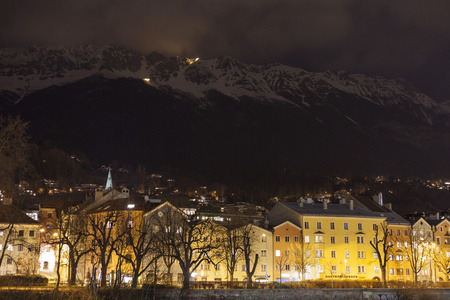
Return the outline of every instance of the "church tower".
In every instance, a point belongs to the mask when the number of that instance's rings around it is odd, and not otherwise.
[[[105,189],[106,191],[111,190],[113,189],[113,185],[111,173],[111,169],[109,166],[109,170],[106,184]]]

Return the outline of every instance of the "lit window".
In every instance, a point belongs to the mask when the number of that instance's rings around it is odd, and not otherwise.
[[[345,258],[348,258],[346,259],[350,258],[350,251],[349,250],[345,250]]]
[[[315,243],[324,243],[324,236],[322,235],[315,235]]]
[[[276,250],[276,257],[280,257],[281,255],[281,254],[280,250]]]
[[[316,257],[319,258],[323,258],[324,256],[324,251],[322,250],[316,250]]]
[[[379,266],[375,265],[377,266],[374,266],[374,273],[378,274],[379,272]]]
[[[8,244],[7,246],[7,250],[9,251],[13,251],[13,245],[12,244]]]
[[[305,243],[309,243],[310,242],[309,237],[310,236],[305,236]]]

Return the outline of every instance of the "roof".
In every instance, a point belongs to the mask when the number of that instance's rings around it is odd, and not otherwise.
[[[377,213],[354,206],[354,210],[350,210],[350,209],[348,204],[328,204],[325,210],[322,203],[314,203],[310,204],[306,203],[303,203],[303,207],[299,206],[296,202],[278,202],[281,204],[303,215],[316,216],[344,217],[351,217],[374,218],[386,218]]]
[[[132,198],[122,198],[110,200],[102,204],[91,209],[86,212],[87,214],[94,213],[98,213],[108,211],[146,211],[151,209],[161,204],[159,203],[150,203],[145,201],[143,197],[134,197]]]
[[[381,216],[386,217],[387,224],[410,225],[410,223],[406,219],[402,217],[385,205],[381,206],[370,198],[363,196],[349,196],[346,198],[352,198],[356,200],[355,205],[377,213]]]
[[[0,204],[0,223],[9,223],[13,222],[16,224],[38,224],[38,222],[29,217],[22,211],[12,205],[5,205],[1,203]]]

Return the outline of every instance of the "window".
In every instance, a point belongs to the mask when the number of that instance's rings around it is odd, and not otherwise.
[[[358,273],[365,273],[365,266],[358,266]]]
[[[406,275],[410,275],[410,270],[411,269],[407,268],[405,270]]]
[[[379,274],[379,266],[375,265],[377,266],[374,266],[374,273]]]
[[[18,232],[18,236],[21,237],[25,236],[24,235],[24,230],[19,230]]]
[[[34,237],[34,230],[30,230],[29,232],[29,236],[32,237]]]
[[[21,244],[19,245],[18,246],[18,251],[23,251],[23,245]]]
[[[290,252],[288,251],[290,250],[285,250],[285,256],[288,257],[289,257]]]
[[[50,211],[47,215],[48,218],[52,218],[52,213]]]
[[[407,255],[405,255],[405,261],[409,261],[409,256]]]
[[[133,228],[133,221],[132,220],[128,220],[127,223],[127,228]]]
[[[358,250],[357,254],[357,258],[360,259],[364,259],[365,257],[365,251],[359,250]]]
[[[440,229],[440,232],[443,232],[443,227],[441,225]]]
[[[324,236],[322,235],[315,235],[315,243],[324,243]]]
[[[395,260],[393,258],[393,255],[389,255],[389,260],[391,261]]]
[[[290,236],[286,235],[285,238],[285,242],[290,242]]]
[[[220,271],[220,264],[215,265],[214,267],[216,271]]]
[[[364,237],[362,236],[358,236],[357,239],[357,244],[364,244]]]
[[[401,230],[399,229],[396,230],[396,235],[399,236],[401,235]]]
[[[373,224],[373,230],[376,231],[378,230],[378,225],[377,224]]]
[[[397,245],[396,243],[397,248],[401,248],[402,244],[401,246],[401,242],[397,242]]]
[[[335,250],[331,250],[331,258],[336,258],[336,251]]]
[[[310,250],[306,250],[305,253],[305,258],[309,258],[310,256]]]
[[[49,264],[48,261],[44,261],[43,265],[43,269],[45,270],[49,270],[48,269]]]
[[[376,252],[374,252],[374,259],[378,259],[378,253]]]
[[[0,236],[3,236],[3,231],[0,231]]]
[[[300,255],[300,253],[297,249],[294,253],[295,257],[299,257]]]
[[[8,257],[7,260],[7,264],[12,264],[12,258]]]
[[[305,243],[309,243],[310,242],[309,237],[310,236],[305,236]]]
[[[319,231],[320,229],[321,231],[322,227],[321,225],[322,225],[320,221],[318,221],[316,225],[318,226],[316,226]]]
[[[281,255],[281,251],[280,250],[276,250],[276,251],[275,255],[276,253],[276,257],[280,257]]]
[[[280,236],[278,235],[276,235],[275,240],[276,242],[280,242]]]
[[[3,246],[3,244],[0,244],[0,252],[2,250]]]
[[[318,273],[324,273],[324,265],[318,265],[317,268]]]
[[[7,250],[9,251],[13,251],[13,245],[12,244],[8,244],[7,246]]]
[[[246,271],[246,266],[244,265],[242,265],[242,271]]]
[[[349,244],[349,237],[348,236],[344,236],[344,242],[345,244]]]
[[[346,222],[344,222],[344,230],[348,230],[349,226],[348,228],[348,223]]]
[[[388,235],[391,236],[392,236],[392,229],[388,229]]]
[[[316,250],[316,258],[323,258],[324,256],[324,251],[322,250]]]
[[[408,248],[408,242],[405,242],[404,245],[405,248]]]
[[[403,269],[399,268],[397,268],[396,272],[397,270],[397,275],[403,275]]]
[[[334,222],[330,222],[330,228],[331,230],[335,230],[335,223]]]
[[[345,270],[347,274],[350,274],[351,272],[351,266],[350,265],[346,265],[345,269],[347,270]]]
[[[404,236],[408,236],[408,231],[406,228],[404,231]]]
[[[261,265],[261,272],[266,272],[266,269],[267,271],[266,265]]]
[[[332,265],[331,267],[331,271],[332,273],[336,273],[337,271],[337,266],[336,265]]]
[[[267,237],[268,236],[264,235],[262,237],[262,242],[267,242]]]
[[[396,255],[396,261],[403,261],[403,256],[401,255]]]
[[[358,223],[358,225],[357,226],[359,231],[362,231],[363,229],[362,230],[363,226],[362,228],[362,223]]]
[[[376,245],[377,245],[377,241],[376,237],[373,237],[373,244]]]
[[[447,251],[446,253],[446,257],[449,258],[450,256],[450,251]],[[1,249],[0,248],[0,250],[1,250]]]
[[[298,272],[300,268],[298,264],[295,264],[294,269],[297,273]]]
[[[290,265],[288,264],[285,265],[285,270],[288,271],[290,271]]]
[[[390,275],[394,275],[394,268],[390,268]]]
[[[346,259],[350,258],[350,251],[349,250],[345,250],[345,257]]]
[[[298,243],[299,241],[299,236],[294,236],[294,242]]]
[[[209,271],[210,267],[210,265],[208,264],[202,264],[201,267],[202,270]]]
[[[309,222],[304,222],[304,227],[305,229],[309,229]]]
[[[261,257],[266,257],[266,250],[261,250]]]
[[[106,224],[106,228],[109,229],[113,228],[112,227],[112,221],[108,220]]]
[[[335,244],[336,242],[335,236],[331,236],[330,238],[330,242],[331,244]]]

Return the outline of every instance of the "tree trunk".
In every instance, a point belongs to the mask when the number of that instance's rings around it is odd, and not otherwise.
[[[387,288],[386,275],[386,269],[385,267],[381,267],[382,277],[383,287],[386,288]]]
[[[70,251],[69,254],[70,273],[69,284],[69,286],[75,285],[76,284],[77,266],[74,255],[72,251]]]
[[[100,286],[102,287],[106,287],[106,282],[107,268],[107,264],[106,264],[102,262],[101,275],[101,282]]]
[[[60,262],[61,256],[62,246],[60,243],[58,246],[58,253],[57,270],[57,281],[55,289],[58,290],[60,283]]]

